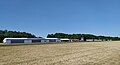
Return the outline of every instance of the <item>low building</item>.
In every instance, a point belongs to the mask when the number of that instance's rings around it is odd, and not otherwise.
[[[99,39],[94,39],[95,42],[101,42],[103,40]]]
[[[95,40],[93,39],[86,39],[86,42],[93,42]]]
[[[71,42],[80,42],[80,40],[78,39],[71,39]]]
[[[101,42],[103,40],[97,39],[86,39],[87,42]]]
[[[60,39],[62,43],[63,42],[71,42],[71,40],[69,39]]]
[[[60,42],[62,41],[58,38],[45,38],[45,39],[50,41],[47,41],[51,43],[52,42]]]
[[[43,43],[49,40],[45,40],[44,38],[5,38],[3,41],[3,43],[9,44],[20,43],[41,43],[39,42]]]
[[[61,42],[61,40],[57,38],[5,38],[3,41],[3,43],[8,44],[21,43],[43,43],[56,42]]]

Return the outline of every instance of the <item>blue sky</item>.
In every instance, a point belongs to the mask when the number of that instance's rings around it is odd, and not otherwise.
[[[0,29],[3,30],[5,29],[10,30],[23,31],[32,33],[38,36],[42,36],[44,37],[49,33],[61,32],[66,33],[88,33],[98,35],[103,35],[116,36],[120,36],[120,0],[0,0]]]

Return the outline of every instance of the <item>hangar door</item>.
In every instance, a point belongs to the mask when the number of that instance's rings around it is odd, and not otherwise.
[[[24,40],[11,40],[11,43],[24,43]]]
[[[38,39],[39,40],[32,40],[32,43],[38,43],[42,41]]]

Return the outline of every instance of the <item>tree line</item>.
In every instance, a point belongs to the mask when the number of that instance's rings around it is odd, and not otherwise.
[[[79,39],[84,38],[84,40],[88,39],[92,39],[105,40],[105,41],[110,40],[115,41],[120,40],[120,38],[119,37],[115,37],[105,36],[98,36],[90,34],[70,34],[60,33],[57,33],[53,34],[48,34],[47,37],[50,38],[62,38],[75,39]]]
[[[36,38],[36,36],[30,33],[17,31],[12,31],[4,30],[0,30],[0,42],[2,42],[4,38]]]
[[[105,41],[110,40],[111,40],[115,41],[120,40],[120,38],[118,37],[102,36],[98,36],[90,34],[70,34],[60,33],[57,33],[53,34],[48,34],[47,37],[50,38],[62,38],[75,39],[79,39],[84,38],[84,40],[89,39],[96,39],[107,40]],[[36,36],[30,33],[17,31],[12,31],[4,30],[0,30],[0,42],[2,42],[4,38],[36,38]],[[40,38],[41,38],[41,37],[40,36]]]

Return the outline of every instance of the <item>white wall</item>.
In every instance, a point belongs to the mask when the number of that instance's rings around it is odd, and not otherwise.
[[[61,42],[61,40],[59,39],[57,39],[56,42]]]
[[[32,40],[24,40],[24,43],[32,43]]]
[[[45,39],[41,40],[41,43],[48,43],[50,41],[48,40]]]
[[[86,39],[86,41],[90,42],[94,40],[92,39]]]
[[[11,42],[11,40],[4,40],[3,43],[8,44],[12,43]]]

